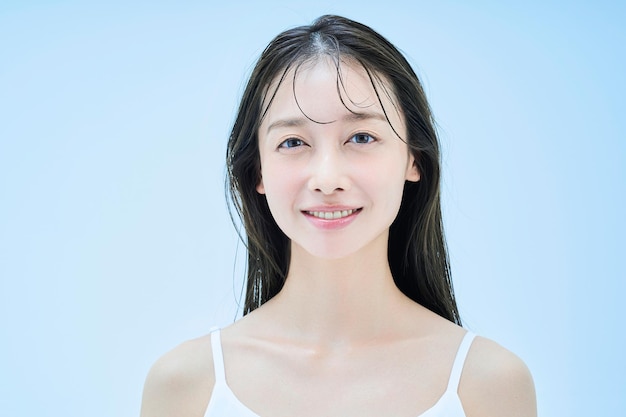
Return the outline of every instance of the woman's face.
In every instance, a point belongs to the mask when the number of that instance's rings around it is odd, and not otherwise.
[[[302,65],[294,78],[293,69],[279,87],[272,103],[259,129],[259,146],[262,179],[257,186],[257,191],[266,196],[269,207],[276,222],[292,243],[292,251],[300,248],[317,257],[337,259],[348,256],[370,245],[379,245],[386,253],[389,227],[398,213],[405,181],[419,181],[419,174],[406,144],[398,138],[393,129],[403,138],[407,137],[404,119],[387,95],[391,88],[378,86],[380,102],[365,70],[358,65],[342,62],[340,80],[335,64],[328,59],[320,59],[312,63]],[[387,121],[382,105],[388,117]]]

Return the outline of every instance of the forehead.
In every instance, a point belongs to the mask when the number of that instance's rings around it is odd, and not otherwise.
[[[291,118],[304,117],[310,121],[320,123],[333,123],[341,114],[380,113],[393,124],[402,123],[401,112],[390,83],[381,75],[372,71],[367,71],[360,63],[349,60],[334,60],[330,57],[321,57],[292,66],[284,73],[274,79],[267,89],[263,106],[264,116],[261,127],[266,126],[277,118],[289,117]]]

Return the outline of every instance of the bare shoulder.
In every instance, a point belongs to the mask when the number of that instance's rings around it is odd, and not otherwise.
[[[533,417],[537,416],[535,390],[533,381],[529,370],[523,361],[514,354],[493,341],[478,336],[474,341],[467,358],[459,388],[459,394],[465,410],[468,417],[478,417],[505,416],[514,417]]]
[[[190,417],[202,417],[206,409],[214,383],[214,374],[210,339],[209,335],[185,342],[170,351],[157,360],[151,368],[145,381],[141,411],[141,417],[181,416]]]

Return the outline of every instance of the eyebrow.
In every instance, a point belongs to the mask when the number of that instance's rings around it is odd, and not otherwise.
[[[336,120],[328,122],[317,122],[305,117],[296,117],[294,118],[280,119],[273,122],[269,125],[266,132],[269,133],[273,129],[280,128],[301,127],[310,121],[317,123],[324,124],[334,123]],[[350,122],[366,120],[379,120],[387,122],[388,120],[386,116],[378,112],[351,112],[342,117],[342,121]]]

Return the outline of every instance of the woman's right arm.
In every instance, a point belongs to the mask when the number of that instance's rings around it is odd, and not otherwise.
[[[204,337],[183,343],[157,360],[148,373],[144,387],[140,417],[203,417],[209,401],[214,382],[214,376],[209,337]]]

